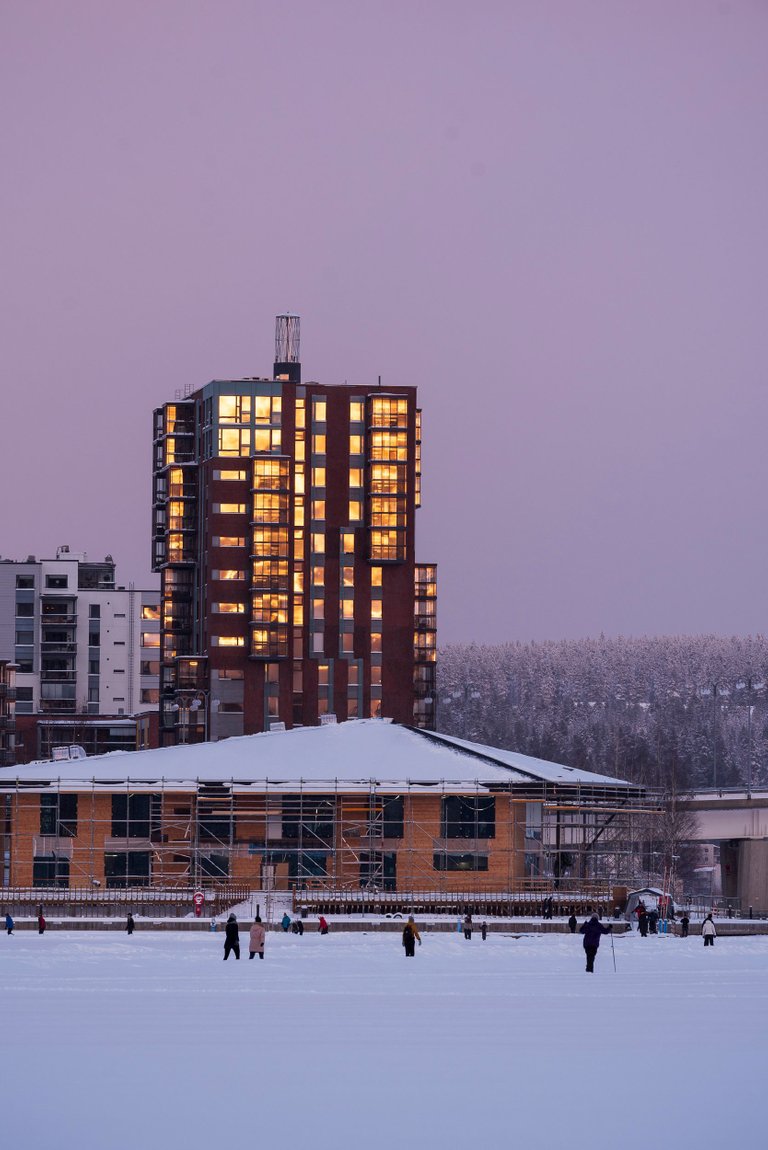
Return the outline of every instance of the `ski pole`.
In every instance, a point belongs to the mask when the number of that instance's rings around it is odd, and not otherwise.
[[[611,937],[612,954],[613,960],[614,970],[616,973],[616,968],[615,951],[613,937],[613,932],[612,929],[610,933]]]

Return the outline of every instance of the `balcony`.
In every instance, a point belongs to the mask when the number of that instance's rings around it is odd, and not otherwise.
[[[74,668],[62,669],[50,669],[42,667],[40,673],[40,678],[41,682],[76,682],[76,671]]]
[[[40,621],[42,626],[51,625],[73,627],[77,625],[77,615],[76,611],[53,610],[48,610],[44,607],[41,613]]]
[[[77,651],[77,644],[73,642],[51,641],[45,641],[41,643],[41,655],[76,655]]]
[[[0,683],[0,700],[15,701],[17,696],[16,692],[17,692],[16,686],[11,686],[7,683]]]

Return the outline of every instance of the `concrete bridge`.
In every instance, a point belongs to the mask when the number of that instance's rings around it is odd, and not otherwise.
[[[719,844],[723,897],[739,898],[743,913],[751,906],[756,914],[768,914],[768,790],[722,789],[708,789],[694,792],[688,805],[696,816],[698,825],[694,841]]]

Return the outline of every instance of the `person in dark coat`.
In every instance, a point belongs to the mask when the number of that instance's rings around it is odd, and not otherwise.
[[[38,926],[38,934],[43,935],[46,928],[46,921],[41,911],[37,918]]]
[[[10,913],[6,913],[5,918],[5,925],[7,933],[10,936],[13,932],[15,924],[13,919]]]
[[[281,925],[284,932],[288,931],[291,925],[291,919],[287,912],[285,912],[281,920]]]
[[[402,944],[405,949],[405,957],[413,957],[415,954],[415,948],[416,940],[421,946],[421,939],[413,917],[414,916],[410,916],[404,927],[402,934]]]
[[[688,915],[685,912],[680,920],[681,924],[681,937],[686,938],[688,937],[690,920]]]
[[[239,931],[235,913],[230,913],[225,930],[224,957],[225,962],[228,958],[231,950],[233,951],[237,960],[240,959]]]
[[[127,916],[126,929],[127,933],[129,936],[133,933],[135,926],[134,920],[132,915],[133,914],[129,912]]]
[[[487,924],[484,920],[481,925],[481,937],[484,942],[487,936]]]
[[[576,932],[577,924],[577,920],[576,915],[572,913],[568,920],[568,926],[571,933],[573,934]]]
[[[659,916],[657,911],[654,909],[647,914],[648,925],[651,933],[656,934],[657,932],[657,927]]]
[[[590,919],[581,926],[580,933],[584,935],[583,945],[586,955],[586,972],[594,973],[594,963],[601,937],[604,934],[612,932],[612,925],[605,926],[599,920],[597,913],[593,913]]]
[[[646,937],[648,932],[648,916],[644,907],[638,917],[638,926],[641,937]]]
[[[463,932],[465,940],[471,940],[472,934],[472,915],[468,913],[464,915],[463,926]]]
[[[552,919],[553,915],[553,900],[552,896],[548,896],[544,901],[543,906],[543,919]]]

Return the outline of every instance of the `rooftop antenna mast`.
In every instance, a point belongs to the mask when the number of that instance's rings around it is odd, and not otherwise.
[[[276,316],[275,327],[275,351],[274,374],[275,379],[282,379],[294,383],[301,383],[300,342],[300,316],[287,312]]]

